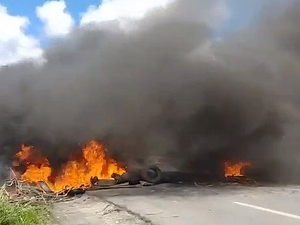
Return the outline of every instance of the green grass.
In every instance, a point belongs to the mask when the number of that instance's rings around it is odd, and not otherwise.
[[[28,204],[24,204],[14,203],[9,202],[7,197],[3,195],[0,190],[0,225],[41,225],[48,224],[49,218],[49,212],[45,207],[41,206],[36,206]]]

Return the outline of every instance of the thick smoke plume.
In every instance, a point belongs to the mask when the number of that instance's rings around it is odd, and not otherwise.
[[[1,68],[0,74],[0,134],[1,154],[9,159],[15,152],[21,143],[32,143],[42,149],[51,158],[63,158],[73,149],[91,139],[101,140],[107,145],[111,154],[127,163],[156,156],[181,169],[197,170],[206,165],[218,164],[226,159],[249,160],[264,166],[264,170],[277,178],[299,179],[300,151],[298,144],[300,135],[299,117],[300,77],[300,5],[298,1],[289,3],[288,7],[280,10],[275,4],[263,11],[260,19],[253,22],[252,26],[230,34],[220,41],[215,41],[216,29],[223,20],[214,14],[225,1],[209,0],[178,0],[173,2],[166,8],[152,11],[142,21],[128,22],[126,29],[115,22],[90,25],[75,30],[65,39],[54,42],[45,52],[44,58],[46,62],[43,66],[25,62]]]

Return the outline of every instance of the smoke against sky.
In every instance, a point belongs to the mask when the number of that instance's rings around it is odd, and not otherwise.
[[[276,176],[283,177],[288,173],[292,179],[300,176],[296,169],[300,163],[300,153],[297,145],[299,126],[299,97],[300,47],[299,24],[300,6],[297,1],[293,2],[284,10],[272,4],[272,11],[267,10],[262,14],[258,23],[248,28],[233,32],[221,41],[215,41],[214,28],[227,18],[226,14],[216,19],[215,13],[224,2],[216,0],[177,0],[165,7],[152,11],[143,19],[130,23],[130,29],[124,29],[115,21],[99,24],[90,24],[77,29],[64,39],[54,42],[44,53],[45,64],[41,65],[24,62],[4,67],[0,72],[0,112],[1,152],[5,155],[13,155],[16,147],[22,143],[32,143],[42,146],[43,151],[56,158],[68,152],[65,148],[70,144],[84,143],[92,138],[104,141],[111,153],[121,160],[132,160],[145,159],[158,155],[179,168],[196,170],[203,160],[211,163],[211,156],[218,162],[227,158],[234,159],[248,159],[261,164],[268,165],[275,162],[280,166],[280,171],[276,171]],[[273,168],[266,168],[273,172]]]

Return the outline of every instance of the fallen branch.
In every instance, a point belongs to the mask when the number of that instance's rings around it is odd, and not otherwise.
[[[5,195],[9,198],[10,202],[17,202],[23,204],[29,203],[32,204],[39,203],[43,203],[47,204],[57,202],[66,201],[70,200],[74,198],[74,196],[70,197],[70,193],[72,192],[72,189],[59,192],[56,193],[51,191],[51,192],[43,190],[41,187],[27,183],[27,182],[20,181],[15,178],[11,178],[11,179],[5,182],[1,189],[1,195]]]

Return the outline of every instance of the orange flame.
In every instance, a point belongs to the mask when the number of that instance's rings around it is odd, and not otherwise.
[[[246,167],[251,165],[251,163],[249,162],[238,162],[240,163],[225,162],[225,166],[224,173],[226,174],[224,174],[226,178],[229,177],[243,177],[244,175],[242,170]]]
[[[105,156],[105,149],[103,145],[91,140],[91,142],[82,150],[83,158],[79,160],[69,160],[63,168],[59,175],[52,179],[52,169],[48,159],[41,157],[38,154],[34,154],[32,146],[26,146],[22,145],[20,152],[16,154],[17,161],[14,165],[19,165],[21,162],[26,164],[26,171],[21,176],[21,180],[28,182],[35,183],[42,181],[48,184],[48,185],[53,191],[58,192],[70,188],[91,187],[91,177],[97,177],[100,179],[111,179],[112,173],[122,174],[126,171],[117,164],[114,160],[110,159]]]
[[[21,151],[16,154],[16,157],[23,161],[24,161],[30,157],[32,148],[34,147],[32,146],[28,146],[22,145],[21,150]]]

